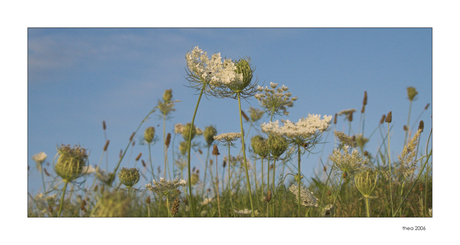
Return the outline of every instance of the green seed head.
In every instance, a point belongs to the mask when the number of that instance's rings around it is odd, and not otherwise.
[[[255,153],[261,157],[264,158],[267,156],[268,156],[269,152],[267,141],[266,139],[259,135],[255,135],[251,140],[251,145]]]
[[[69,182],[83,175],[83,167],[86,166],[86,163],[88,156],[85,149],[79,146],[75,146],[71,149],[70,145],[64,146],[66,145],[62,145],[58,149],[58,153],[59,157],[55,166],[55,172],[65,181]]]
[[[285,152],[288,147],[288,143],[286,139],[283,136],[272,134],[269,137],[268,142],[270,153],[271,153],[273,157],[278,158]]]
[[[191,123],[187,123],[184,127],[183,130],[182,135],[185,141],[188,141],[189,139],[189,135],[191,130],[191,137],[190,141],[191,140],[195,137],[196,133],[196,127],[191,128]]]
[[[164,94],[163,95],[163,101],[166,102],[170,102],[172,98],[172,89],[168,89],[170,90],[165,90]]]
[[[214,136],[218,135],[217,134],[217,131],[214,126],[210,126],[206,127],[204,132],[203,134],[205,139],[208,146],[212,145],[212,144],[214,141]]]
[[[413,101],[415,97],[418,93],[414,87],[408,87],[407,90],[408,97],[410,101]]]
[[[191,177],[191,184],[194,185],[198,183],[199,179],[199,175],[197,173],[193,173]]]
[[[122,168],[118,175],[121,183],[128,187],[132,187],[134,185],[139,181],[140,177],[139,170],[135,168]]]
[[[144,139],[149,143],[151,143],[153,141],[155,133],[155,128],[153,127],[149,127],[145,130],[144,135]]]

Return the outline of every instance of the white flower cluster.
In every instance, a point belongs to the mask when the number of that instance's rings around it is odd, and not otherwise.
[[[234,209],[235,214],[244,215],[249,215],[253,212],[251,210],[247,209],[242,210],[238,210]],[[258,216],[259,213],[256,209],[254,212],[255,216]]]
[[[200,204],[204,206],[210,204],[213,200],[213,198],[206,198],[202,201],[204,202],[200,202],[202,203]]]
[[[312,207],[318,207],[318,203],[317,205],[318,200],[317,198],[313,196],[313,192],[308,191],[308,190],[301,186],[300,195],[301,203],[303,206]],[[298,184],[294,184],[290,186],[289,190],[295,195],[297,200],[299,200],[298,191]]]
[[[284,84],[281,88],[277,88],[278,84],[276,83],[270,82],[270,88],[266,87],[258,86],[257,89],[259,93],[254,96],[259,102],[260,106],[262,106],[266,111],[271,113],[272,111],[276,114],[280,111],[282,111],[284,115],[289,115],[289,112],[287,111],[287,107],[293,107],[293,102],[297,100],[297,96],[291,98],[291,92],[288,92],[288,88]]]
[[[160,181],[157,181],[153,180],[153,187],[150,183],[145,185],[146,188],[151,191],[160,195],[161,196],[169,195],[171,192],[176,190],[181,187],[186,185],[186,181],[185,180],[175,179],[171,181],[168,181],[163,178],[160,178]]]
[[[96,169],[90,165],[86,166],[83,166],[82,171],[82,173],[87,174],[91,174],[96,172]]]
[[[47,154],[43,152],[40,152],[32,156],[32,159],[38,164],[42,164],[40,163],[44,162],[47,157]]]
[[[214,86],[227,85],[233,83],[243,83],[243,75],[236,73],[236,67],[231,59],[227,59],[222,62],[222,58],[220,53],[216,53],[211,56],[211,58],[208,58],[207,52],[203,51],[197,45],[192,51],[186,54],[186,59],[188,68],[197,76],[207,82]]]
[[[322,120],[320,115],[313,115],[309,114],[307,118],[301,118],[296,124],[288,120],[283,121],[285,126],[280,126],[278,121],[266,123],[262,123],[261,127],[263,132],[269,132],[285,136],[289,138],[294,138],[298,137],[307,138],[315,134],[316,133],[325,131],[329,127],[331,122],[332,116],[324,116]]]
[[[330,156],[331,161],[335,164],[331,167],[337,171],[349,174],[352,174],[364,168],[364,165],[369,163],[369,160],[362,157],[356,149],[352,149],[351,155],[349,152],[349,146],[344,144],[343,148],[343,152],[338,149],[334,149],[332,156]]]
[[[219,135],[213,136],[214,140],[217,140],[223,142],[228,142],[236,140],[241,137],[241,133],[224,133]]]

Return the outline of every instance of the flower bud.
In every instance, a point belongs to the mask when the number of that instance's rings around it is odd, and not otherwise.
[[[144,132],[144,138],[146,142],[151,143],[153,141],[155,133],[155,128],[153,127],[148,127]]]

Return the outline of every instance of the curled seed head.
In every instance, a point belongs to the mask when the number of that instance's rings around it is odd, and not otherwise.
[[[392,112],[390,111],[387,115],[385,121],[385,122],[390,123],[392,122]]]

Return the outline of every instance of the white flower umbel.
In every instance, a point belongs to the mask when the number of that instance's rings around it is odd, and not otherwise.
[[[329,157],[333,163],[332,168],[336,171],[349,174],[353,174],[362,169],[365,165],[369,163],[369,160],[362,157],[356,149],[353,149],[350,154],[349,145],[343,145],[342,151],[339,149],[334,149],[332,156]]]
[[[213,200],[213,198],[205,198],[201,204],[202,205],[204,206],[210,204]]]
[[[251,210],[247,209],[242,210],[238,210],[234,209],[235,214],[242,215],[249,215],[251,214]],[[258,215],[259,214],[257,210],[254,211],[254,212],[257,217]]]
[[[257,88],[258,94],[255,94],[255,98],[259,101],[260,106],[264,108],[268,115],[277,114],[281,114],[281,111],[285,115],[289,115],[289,112],[287,111],[287,107],[293,107],[293,102],[297,100],[297,96],[291,98],[292,93],[288,92],[288,88],[284,84],[281,88],[277,88],[278,84],[276,83],[270,82],[270,87],[266,87],[258,86]]]
[[[150,183],[145,185],[146,188],[154,193],[155,193],[161,196],[168,196],[173,193],[172,192],[186,185],[186,181],[184,180],[177,179],[170,181],[165,180],[164,178],[160,178],[160,181],[157,181],[153,180],[153,187]]]
[[[237,74],[235,65],[231,59],[227,59],[222,62],[222,58],[220,53],[215,53],[209,58],[206,51],[201,50],[197,45],[192,51],[186,54],[186,58],[188,69],[193,72],[196,77],[213,86],[219,87],[218,86],[230,84],[235,82],[237,83],[242,81],[242,74]]]
[[[325,131],[329,127],[331,122],[332,116],[323,116],[322,120],[320,115],[315,115],[309,114],[307,118],[301,118],[296,124],[288,120],[281,120],[284,122],[284,126],[279,126],[278,120],[274,122],[264,123],[261,124],[262,131],[267,132],[273,133],[286,136],[288,138],[294,139],[299,137],[303,139],[303,140],[307,140],[314,135]]]
[[[318,207],[318,203],[317,205],[318,200],[317,198],[313,196],[313,192],[307,191],[309,190],[302,187],[301,186],[300,195],[301,203],[303,206],[312,207]],[[297,184],[293,184],[289,189],[296,197],[297,200],[299,200],[298,191],[298,186]]]
[[[43,152],[40,152],[32,156],[32,159],[38,164],[40,164],[46,160],[47,156],[47,154]]]
[[[241,137],[241,133],[222,133],[224,134],[220,134],[213,137],[214,139],[215,140],[220,141],[225,143],[226,142],[230,142],[235,141],[239,138]]]

